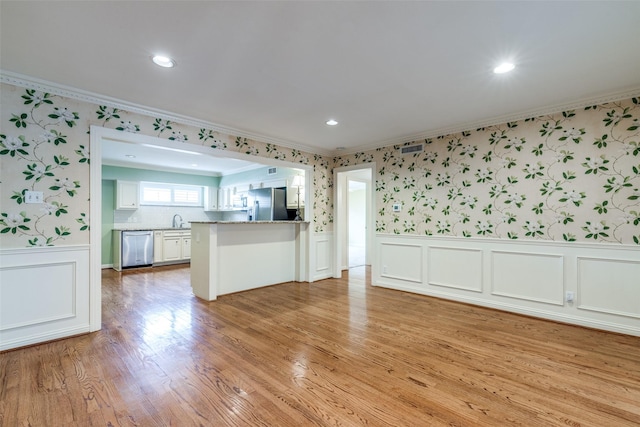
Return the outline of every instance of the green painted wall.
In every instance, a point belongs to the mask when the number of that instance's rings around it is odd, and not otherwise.
[[[112,232],[114,221],[114,180],[106,180],[102,179],[102,224],[101,259],[102,265],[109,265],[113,263],[112,248]]]

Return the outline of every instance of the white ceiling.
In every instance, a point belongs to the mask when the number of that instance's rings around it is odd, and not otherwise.
[[[137,144],[104,139],[102,145],[102,163],[107,165],[140,168],[149,170],[173,171],[183,173],[214,176],[221,176],[239,173],[265,166],[264,165],[233,158],[223,157],[216,157],[199,152],[158,145]]]
[[[353,151],[382,146],[523,116],[640,90],[640,2],[582,1],[487,2],[483,1],[402,2],[244,1],[215,2],[167,1],[72,1],[1,1],[1,70],[107,96],[133,104],[212,123],[237,135],[249,134],[320,153],[335,153],[338,146]],[[153,53],[163,53],[176,59],[175,69],[160,69],[149,60]],[[492,68],[506,58],[516,63],[516,70],[506,75],[493,75]],[[332,117],[341,123],[333,128],[323,123]]]

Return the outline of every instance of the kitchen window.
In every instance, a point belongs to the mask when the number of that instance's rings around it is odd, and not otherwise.
[[[141,205],[183,206],[199,207],[203,206],[203,192],[201,186],[182,185],[146,182],[140,182],[140,189]]]

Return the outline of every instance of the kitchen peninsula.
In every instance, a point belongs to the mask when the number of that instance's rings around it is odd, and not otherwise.
[[[210,301],[215,300],[217,296],[291,281],[306,281],[307,245],[309,223],[305,221],[191,221],[191,284],[194,294],[199,298]]]

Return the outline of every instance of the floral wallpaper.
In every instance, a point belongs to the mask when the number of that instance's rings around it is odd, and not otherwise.
[[[375,161],[377,169],[375,188],[377,209],[376,231],[382,233],[582,242],[601,242],[639,245],[640,241],[640,97],[627,100],[513,122],[405,144],[409,146],[423,144],[423,152],[401,155],[399,145],[335,158],[333,166],[344,166]],[[393,211],[395,204],[401,211]]]
[[[165,138],[179,144],[198,144],[215,150],[227,150],[314,166],[313,227],[315,232],[331,231],[333,219],[332,167],[376,162],[376,231],[382,233],[581,242],[600,242],[640,245],[640,97],[546,116],[536,117],[405,144],[423,144],[423,152],[401,155],[398,145],[329,159],[322,156],[169,121],[163,119],[2,83],[0,97],[0,248],[86,244],[89,240],[89,126],[95,125]],[[25,204],[25,191],[43,191],[43,204]]]
[[[46,246],[84,244],[89,242],[90,213],[89,208],[89,165],[90,161],[89,128],[93,125],[165,138],[179,144],[188,143],[211,147],[212,151],[229,150],[260,157],[272,158],[313,166],[315,191],[313,206],[313,225],[316,232],[325,231],[330,224],[331,198],[330,160],[321,156],[262,142],[220,133],[210,129],[198,128],[102,105],[94,104],[2,83],[0,96],[0,247],[5,248],[32,246]],[[26,191],[43,191],[44,203],[32,204],[25,203]]]

